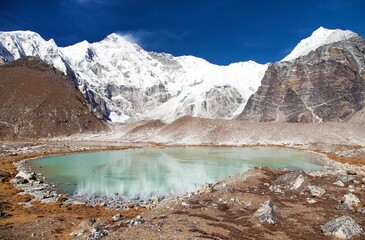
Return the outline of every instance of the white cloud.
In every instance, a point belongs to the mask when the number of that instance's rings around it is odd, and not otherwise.
[[[151,35],[153,33],[146,31],[142,30],[138,30],[136,31],[118,32],[115,33],[121,36],[126,39],[126,40],[130,42],[135,43],[141,46],[144,45],[144,41],[148,39]]]
[[[148,30],[124,31],[115,32],[129,41],[135,43],[144,48],[157,48],[163,46],[170,45],[168,44],[172,41],[176,41],[181,40],[189,34],[187,33],[176,33],[161,29],[157,29],[152,31]]]

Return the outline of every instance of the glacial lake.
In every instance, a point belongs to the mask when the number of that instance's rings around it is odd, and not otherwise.
[[[47,178],[47,182],[56,184],[59,192],[73,194],[83,194],[101,196],[112,196],[116,193],[125,198],[148,198],[161,195],[180,194],[197,190],[206,182],[211,183],[255,167],[265,166],[277,169],[323,170],[323,165],[315,159],[314,154],[288,149],[259,147],[251,148],[238,147],[234,148],[228,147],[168,147],[166,148],[146,148],[112,151],[92,152],[43,158],[30,162],[32,168]]]

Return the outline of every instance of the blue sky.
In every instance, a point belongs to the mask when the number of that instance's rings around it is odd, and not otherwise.
[[[192,55],[204,58],[213,63],[224,65],[238,61],[253,60],[260,63],[278,61],[288,54],[300,40],[308,36],[316,29],[321,26],[332,29],[336,28],[352,30],[365,37],[365,0],[320,0],[288,1],[278,0],[274,1],[246,0],[50,0],[46,1],[36,0],[20,0],[16,1],[2,0],[0,4],[0,31],[23,30],[31,30],[37,32],[46,40],[53,38],[59,46],[67,46],[83,40],[91,42],[100,41],[110,33],[115,32],[128,36],[147,50],[161,52],[166,52],[176,55]]]

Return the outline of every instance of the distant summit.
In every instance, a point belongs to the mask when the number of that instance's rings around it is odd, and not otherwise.
[[[335,30],[328,30],[321,28],[313,33],[311,37],[302,41],[289,57],[289,59],[299,56],[294,60],[277,62],[269,66],[256,93],[251,96],[239,119],[245,120],[267,122],[273,121],[286,122],[301,122],[305,123],[320,122],[343,122],[347,121],[365,123],[365,39],[358,35],[349,31]],[[307,55],[300,55],[307,51]]]
[[[299,44],[293,49],[291,53],[280,61],[290,61],[295,59],[301,56],[307,55],[309,52],[314,50],[321,46],[332,43],[348,39],[352,37],[360,36],[352,31],[346,30],[339,30],[341,29],[330,30],[323,27],[319,27],[318,29],[313,32],[311,36],[305,39],[301,40]]]

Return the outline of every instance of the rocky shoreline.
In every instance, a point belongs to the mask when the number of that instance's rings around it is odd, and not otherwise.
[[[6,152],[11,165],[2,165],[4,170],[12,172],[2,183],[2,192],[7,191],[9,201],[1,205],[1,217],[5,222],[4,226],[0,226],[0,237],[15,239],[33,238],[42,239],[58,238],[65,239],[134,239],[138,238],[149,239],[169,239],[173,236],[177,239],[201,238],[206,239],[241,239],[247,237],[266,239],[290,239],[294,238],[309,239],[318,238],[329,239],[333,237],[361,239],[365,225],[363,219],[365,212],[365,167],[333,161],[325,154],[317,152],[318,147],[302,145],[294,148],[311,152],[313,156],[324,165],[323,171],[277,170],[263,167],[249,170],[214,183],[205,184],[197,191],[178,196],[158,197],[146,200],[135,199],[128,201],[121,196],[107,197],[98,197],[82,195],[69,196],[57,193],[56,188],[39,174],[28,168],[27,161],[38,158],[44,155],[48,156],[88,151],[112,150],[106,147],[101,148],[75,144],[68,148],[62,143],[47,143],[35,144],[25,152],[17,147],[18,156],[12,151]],[[350,152],[331,147],[323,151]],[[27,225],[23,225],[19,217],[26,219]],[[14,201],[11,210],[5,206]],[[14,195],[13,187],[18,189]],[[19,227],[26,230],[18,232]],[[17,227],[10,231],[12,225]],[[31,151],[37,153],[32,156]],[[14,170],[9,170],[12,165]]]
[[[64,204],[80,204],[90,206],[100,206],[108,209],[121,210],[128,210],[131,208],[137,209],[141,207],[148,209],[155,207],[164,200],[174,200],[199,193],[201,190],[184,194],[185,195],[163,196],[155,196],[149,199],[127,199],[122,196],[116,195],[111,197],[109,196],[99,196],[83,194],[81,195],[76,193],[71,195],[57,192],[57,184],[47,182],[46,178],[40,173],[35,173],[28,163],[37,160],[33,158],[31,159],[27,159],[14,163],[19,173],[11,181],[16,188],[23,190],[25,194],[29,194],[35,197],[33,201],[40,201],[43,203],[47,203],[60,201]],[[365,169],[365,167],[359,167],[348,164],[339,163],[329,159],[323,154],[311,152],[316,160],[322,164],[323,164],[323,171],[305,171],[308,175],[315,176],[321,176],[330,174],[334,175],[346,172],[363,173]],[[224,180],[213,183],[207,183],[213,186],[225,181]],[[238,146],[229,146],[232,147],[240,147]]]

